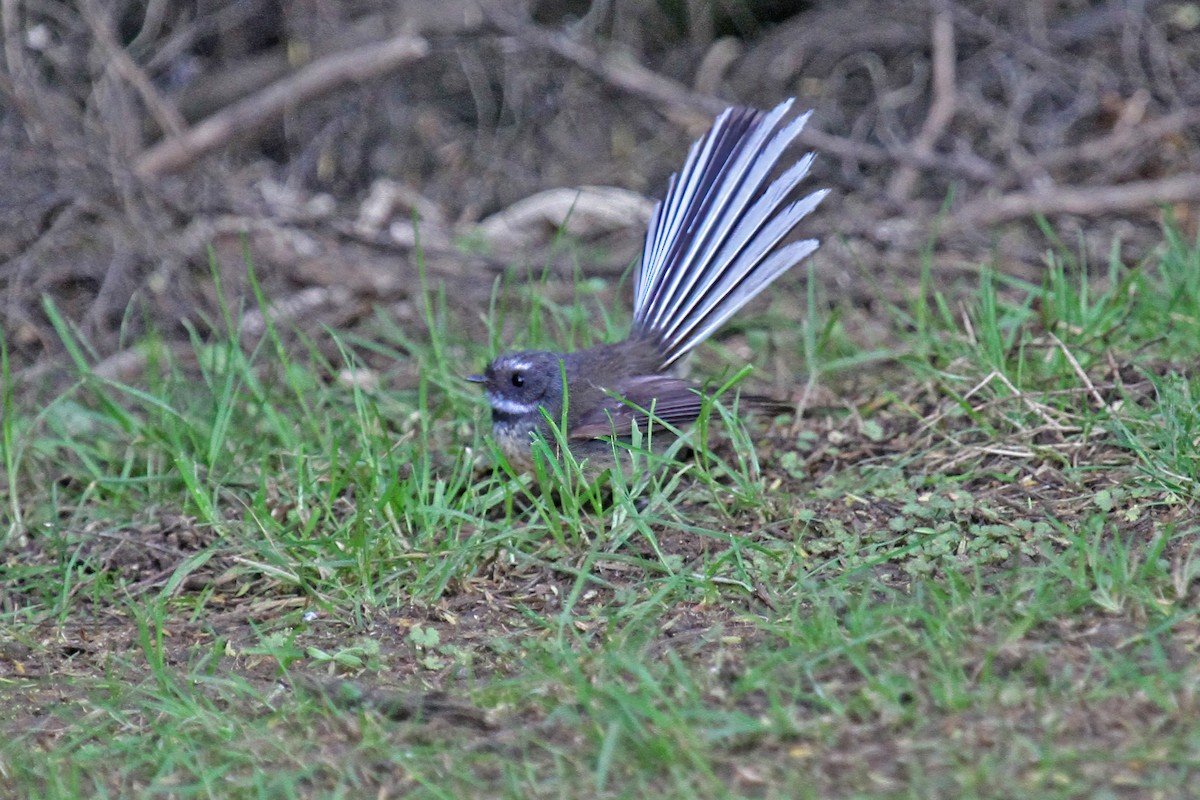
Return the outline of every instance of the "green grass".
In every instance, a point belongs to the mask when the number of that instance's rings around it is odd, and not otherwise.
[[[591,343],[590,318],[618,336],[625,316],[603,311],[615,287],[580,279],[567,302],[552,302],[548,284],[498,286],[485,341],[471,342],[445,303],[446,288],[422,280],[425,330],[402,329],[382,315],[358,330],[306,336],[267,324],[260,335],[238,334],[245,308],[192,328],[191,351],[182,355],[155,337],[134,344],[147,356],[142,379],[124,385],[95,373],[96,355],[51,302],[45,306],[72,358],[74,383],[40,408],[23,402],[1,349],[0,509],[0,796],[357,797],[983,797],[1178,796],[1195,783],[1200,762],[1197,488],[1200,250],[1168,228],[1160,251],[1137,266],[1079,264],[1050,232],[1045,281],[1032,286],[983,269],[976,286],[942,286],[927,262],[915,295],[884,307],[894,338],[887,353],[862,351],[843,322],[850,309],[824,310],[818,273],[803,304],[780,301],[749,315],[697,360],[697,377],[721,385],[739,376],[738,350],[751,345],[763,370],[811,378],[838,399],[793,420],[737,422],[732,391],[711,409],[709,445],[647,454],[600,480],[547,447],[535,476],[519,476],[495,457],[478,388],[461,380],[502,347]],[[250,272],[254,311],[270,307]]]

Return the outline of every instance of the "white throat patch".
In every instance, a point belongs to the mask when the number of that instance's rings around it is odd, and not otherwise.
[[[520,415],[532,412],[540,407],[541,403],[522,403],[510,399],[491,391],[487,391],[487,396],[490,404],[493,409],[504,414],[515,415]]]

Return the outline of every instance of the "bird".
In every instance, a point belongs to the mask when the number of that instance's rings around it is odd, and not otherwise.
[[[820,246],[817,239],[782,242],[829,192],[821,188],[795,200],[796,188],[808,174],[815,156],[810,151],[773,178],[781,159],[809,121],[812,111],[788,118],[795,99],[784,100],[768,112],[745,106],[730,106],[716,118],[710,130],[692,145],[682,169],[670,178],[664,199],[654,206],[633,283],[633,325],[627,339],[571,352],[528,350],[499,355],[469,381],[482,384],[491,410],[492,434],[501,451],[516,467],[532,468],[532,443],[537,435],[554,444],[553,426],[559,426],[573,457],[605,464],[615,458],[614,441],[630,441],[636,427],[644,432],[652,420],[679,430],[697,420],[706,399],[705,389],[673,373],[682,358],[712,334],[747,303]],[[783,405],[768,398],[743,396],[742,406],[777,411]]]

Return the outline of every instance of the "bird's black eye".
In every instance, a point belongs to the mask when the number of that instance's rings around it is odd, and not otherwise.
[[[513,386],[519,388],[524,386],[525,382],[525,378],[522,372],[514,372],[511,377],[511,382]]]

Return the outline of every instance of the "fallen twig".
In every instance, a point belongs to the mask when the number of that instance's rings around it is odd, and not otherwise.
[[[666,116],[687,127],[699,130],[708,126],[712,117],[724,110],[730,103],[723,99],[694,92],[681,83],[658,74],[622,56],[605,55],[567,35],[540,27],[490,4],[487,8],[489,21],[501,30],[531,45],[549,51],[587,70],[603,81],[628,93],[655,102]],[[895,150],[825,133],[808,125],[798,138],[801,143],[830,155],[870,164],[904,163],[917,167],[936,169],[982,181],[992,180],[997,172],[990,165],[908,148]]]
[[[145,176],[163,175],[181,170],[232,140],[252,133],[279,117],[288,108],[322,95],[343,84],[370,80],[423,57],[428,53],[429,47],[425,39],[409,35],[400,35],[381,43],[326,57],[308,65],[288,78],[277,82],[206,119],[181,136],[167,139],[145,151],[136,162],[135,169]]]
[[[1166,178],[1131,182],[1117,185],[1056,187],[1026,192],[1014,192],[993,198],[985,198],[969,202],[950,219],[951,227],[981,227],[1036,215],[1071,214],[1086,216],[1108,213],[1127,212],[1147,208],[1166,203],[1187,202],[1200,200],[1200,173],[1186,173]]]
[[[914,155],[927,159],[932,157],[934,145],[944,132],[955,114],[957,103],[956,80],[956,52],[953,17],[948,7],[943,3],[933,18],[931,34],[933,65],[932,77],[933,98],[921,130],[910,144]],[[894,201],[902,201],[909,198],[919,175],[918,169],[910,163],[901,165],[893,175],[888,184],[888,194]]]
[[[108,59],[110,67],[137,92],[163,132],[173,136],[182,136],[187,128],[187,123],[177,108],[160,93],[144,70],[136,64],[117,40],[107,16],[96,0],[83,0],[81,7],[85,21]]]
[[[1037,156],[1037,166],[1046,171],[1078,163],[1110,160],[1137,146],[1146,146],[1165,137],[1200,126],[1200,108],[1193,108],[1169,114],[1134,125],[1123,126],[1102,137],[1077,144],[1060,147]]]

